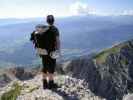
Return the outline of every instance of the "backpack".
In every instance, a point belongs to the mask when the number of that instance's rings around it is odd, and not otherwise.
[[[37,29],[31,33],[31,38],[30,39],[33,43],[35,48],[43,48],[41,44],[42,44],[43,40],[43,37],[44,35],[47,31],[49,29],[48,26],[47,26],[40,24],[35,27]],[[44,30],[45,31],[41,32],[36,31],[40,28]]]
[[[56,42],[56,36],[55,31],[56,33],[55,29],[57,29],[53,26],[51,27],[40,25],[42,26],[39,25],[35,27],[38,28],[39,27],[44,28],[44,31],[42,32],[33,31],[31,35],[31,39],[30,39],[33,43],[36,50],[37,50],[37,54],[42,55],[47,55],[56,50],[55,46]]]

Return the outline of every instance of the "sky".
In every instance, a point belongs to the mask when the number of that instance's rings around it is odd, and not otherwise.
[[[133,0],[0,0],[0,18],[19,18],[36,17],[40,17],[45,16],[49,14],[52,14],[56,16],[57,17],[65,17],[70,16],[92,14],[108,16],[109,15],[133,15]]]

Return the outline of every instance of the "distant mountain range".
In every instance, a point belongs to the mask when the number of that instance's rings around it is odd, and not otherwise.
[[[88,16],[77,16],[62,18],[57,18],[56,21],[56,25],[59,29],[60,30],[61,38],[63,53],[63,59],[67,60],[68,59],[82,55],[88,54],[88,53],[92,52],[96,52],[100,50],[111,46],[114,44],[133,38],[133,16],[95,16],[92,15]],[[22,65],[33,64],[37,64],[40,62],[39,61],[35,55],[35,51],[32,45],[29,40],[30,34],[33,31],[36,24],[43,23],[45,24],[45,19],[43,18],[33,18],[31,19],[0,19],[0,65],[1,67],[6,66]]]

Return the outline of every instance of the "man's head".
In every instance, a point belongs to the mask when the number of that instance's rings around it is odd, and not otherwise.
[[[53,25],[55,20],[54,21],[54,16],[52,15],[48,15],[46,21],[47,19],[47,22],[49,25]]]

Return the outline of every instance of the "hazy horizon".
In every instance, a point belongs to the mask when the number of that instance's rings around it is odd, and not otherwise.
[[[133,16],[133,15],[99,15],[93,14],[90,14],[86,15],[79,15],[65,16],[56,16],[56,18],[63,18],[76,17],[82,17],[91,16],[104,17],[115,17],[128,16]],[[1,18],[0,16],[0,20],[5,19],[13,19],[11,20],[15,19],[13,20],[17,19],[15,20],[19,19],[17,20],[21,19],[19,20],[23,19],[21,20],[26,19],[35,19],[46,18],[47,15],[45,16],[31,17],[23,17],[25,18],[19,17],[5,17]]]

